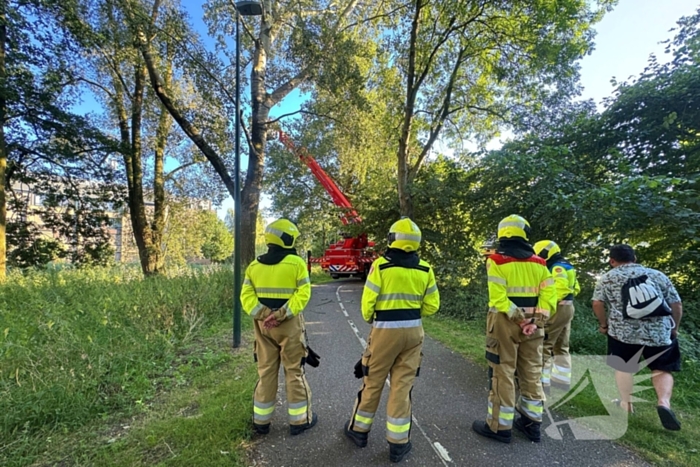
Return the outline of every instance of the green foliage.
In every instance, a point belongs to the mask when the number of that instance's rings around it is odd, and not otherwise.
[[[42,237],[31,224],[24,223],[18,224],[11,223],[8,227],[7,231],[7,235],[14,247],[7,255],[7,263],[10,268],[18,268],[42,267],[65,256],[65,251],[61,243],[55,240]]]
[[[7,224],[8,255],[12,266],[21,267],[43,264],[59,256],[65,256],[77,263],[101,263],[109,253],[105,202],[118,207],[123,196],[119,187],[114,183],[116,174],[107,162],[118,152],[118,145],[108,136],[99,131],[91,120],[75,113],[74,108],[78,102],[76,94],[79,69],[75,62],[78,43],[61,27],[64,11],[53,1],[10,2],[3,6],[7,35],[4,60],[5,72],[2,83],[4,143],[7,149],[8,167],[5,180],[10,214]],[[43,205],[30,207],[26,201],[27,194],[42,195]],[[48,238],[35,226],[38,221],[56,239]],[[74,5],[70,3],[63,6],[70,10]]]
[[[132,410],[136,401],[146,402],[152,399],[160,388],[172,384],[172,379],[166,376],[178,349],[210,325],[230,318],[231,271],[227,269],[182,270],[178,276],[142,278],[137,268],[123,269],[94,269],[17,273],[9,277],[0,294],[0,407],[3,445],[18,435],[51,428],[68,430],[111,413]]]
[[[231,256],[234,245],[233,235],[228,230],[225,222],[218,218],[215,212],[205,211],[200,214],[199,227],[204,238],[204,242],[201,247],[201,252],[204,258],[208,259],[214,262],[222,262]]]
[[[700,106],[695,103],[694,89],[700,89],[700,76],[694,63],[698,60],[697,51],[684,45],[680,38],[692,42],[697,40],[700,15],[680,21],[683,27],[674,43],[676,60],[667,65],[660,66],[653,58],[648,69],[636,82],[621,85],[605,112],[595,115],[589,103],[569,109],[547,128],[507,143],[500,150],[487,153],[469,174],[474,189],[468,198],[476,234],[485,237],[492,233],[499,219],[511,213],[520,213],[530,221],[533,229],[532,241],[549,238],[558,242],[569,257],[582,269],[596,274],[604,265],[604,249],[615,243],[627,242],[636,247],[640,262],[667,271],[684,294],[696,294],[698,281],[700,208],[697,186],[699,153],[698,144]],[[680,99],[684,110],[675,110]]]

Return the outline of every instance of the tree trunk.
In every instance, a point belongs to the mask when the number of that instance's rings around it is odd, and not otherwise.
[[[413,205],[411,197],[411,187],[412,181],[409,158],[410,154],[409,148],[418,87],[416,76],[416,56],[417,38],[420,25],[420,18],[423,5],[421,0],[416,0],[414,14],[411,27],[406,88],[406,100],[404,106],[404,113],[397,155],[398,161],[398,193],[401,216],[413,217]]]
[[[129,127],[126,111],[123,100],[124,90],[118,77],[113,77],[117,99],[115,103],[119,117],[121,141],[124,148],[124,160],[127,178],[129,215],[143,273],[148,276],[157,273],[157,264],[151,239],[150,228],[147,219],[143,194],[142,152],[141,131],[142,121],[145,69],[142,65],[136,64],[134,68],[134,85],[131,115],[131,127]]]
[[[154,185],[153,189],[154,203],[154,210],[153,221],[151,225],[151,241],[153,245],[155,260],[155,273],[161,273],[164,269],[164,263],[165,255],[163,238],[164,238],[166,204],[165,193],[164,161],[167,139],[171,125],[171,116],[165,107],[161,105],[161,112],[158,127],[156,133],[154,171]],[[164,88],[169,89],[172,79],[172,68],[170,58],[168,56],[167,67],[164,77]]]
[[[398,195],[399,199],[400,215],[409,217],[413,217],[413,205],[410,190],[411,180],[409,179],[408,156],[408,145],[402,134],[399,144],[398,155]],[[405,131],[410,132],[410,121]]]
[[[151,240],[155,265],[154,273],[159,273],[163,271],[164,267],[163,235],[165,226],[165,214],[166,208],[165,191],[164,168],[164,159],[166,142],[170,123],[170,117],[168,111],[162,108],[156,135],[154,169],[154,185],[153,189],[154,203],[154,208],[153,221],[151,225]]]
[[[0,15],[0,283],[4,282],[6,277],[6,220],[7,216],[6,205],[6,176],[7,154],[4,129],[6,114],[6,103],[5,58],[6,26],[5,1],[2,0]]]
[[[251,75],[252,118],[251,127],[251,144],[247,171],[241,198],[241,260],[244,265],[249,264],[255,257],[255,246],[257,221],[264,168],[264,161],[267,131],[266,123],[268,119],[271,103],[265,87],[267,56],[265,49],[262,45],[261,40],[257,40]],[[261,34],[266,30],[263,26]]]
[[[142,126],[143,104],[145,86],[146,68],[140,63],[135,66],[134,96],[132,108],[131,143],[131,159],[133,178],[133,184],[130,192],[129,203],[134,233],[138,247],[140,261],[144,275],[149,276],[157,273],[157,261],[155,248],[151,240],[151,231],[145,209],[145,204],[143,188],[143,180],[142,157],[143,151],[141,133]]]

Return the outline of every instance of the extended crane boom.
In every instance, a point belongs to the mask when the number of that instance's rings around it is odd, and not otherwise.
[[[350,223],[360,223],[361,219],[351,203],[333,180],[320,166],[312,156],[308,152],[305,147],[298,148],[287,134],[280,130],[279,133],[279,139],[288,150],[298,156],[301,161],[305,163],[330,196],[335,204],[343,210],[343,216],[341,220],[345,226]]]
[[[374,243],[368,242],[366,232],[353,237],[349,235],[343,235],[344,239],[330,245],[319,262],[323,270],[330,274],[335,280],[341,276],[357,276],[365,279],[371,264],[377,256],[373,249]],[[279,131],[278,135],[279,139],[286,148],[297,156],[310,170],[331,197],[335,205],[341,208],[343,214],[341,220],[344,225],[361,223],[361,218],[348,199],[333,180],[320,166],[304,147],[298,148],[286,133]]]

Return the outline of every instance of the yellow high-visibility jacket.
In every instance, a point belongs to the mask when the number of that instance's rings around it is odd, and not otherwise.
[[[521,259],[499,254],[494,254],[487,259],[489,302],[490,311],[505,312],[510,318],[519,307],[527,313],[537,313],[542,315],[545,321],[556,312],[556,291],[553,279],[543,259],[535,255],[525,259]]]
[[[565,262],[558,262],[553,264],[550,269],[553,279],[554,277],[557,294],[557,302],[564,300],[572,300],[580,291],[580,286],[577,280],[575,268],[572,265]]]
[[[426,261],[420,260],[418,265],[411,267],[397,266],[391,263],[383,256],[373,262],[364,287],[361,306],[363,318],[368,322],[375,318],[381,319],[380,314],[390,312],[394,313],[392,319],[407,320],[417,319],[434,314],[438,311],[440,304],[440,299],[432,267]]]
[[[306,263],[302,258],[296,255],[287,255],[279,263],[272,265],[263,264],[256,260],[251,263],[246,270],[240,297],[243,309],[248,314],[255,318],[264,306],[273,309],[285,309],[287,318],[297,315],[303,311],[311,298],[311,286]]]

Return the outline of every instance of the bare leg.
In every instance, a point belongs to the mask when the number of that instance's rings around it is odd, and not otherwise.
[[[661,371],[657,370],[652,373],[652,379],[653,385],[657,394],[658,401],[658,405],[663,407],[670,408],[670,401],[672,394],[674,382],[673,375],[669,372]]]
[[[618,389],[620,396],[620,407],[624,410],[630,412],[634,411],[633,410],[630,399],[633,388],[633,374],[623,372],[619,371],[615,371],[615,376]]]

